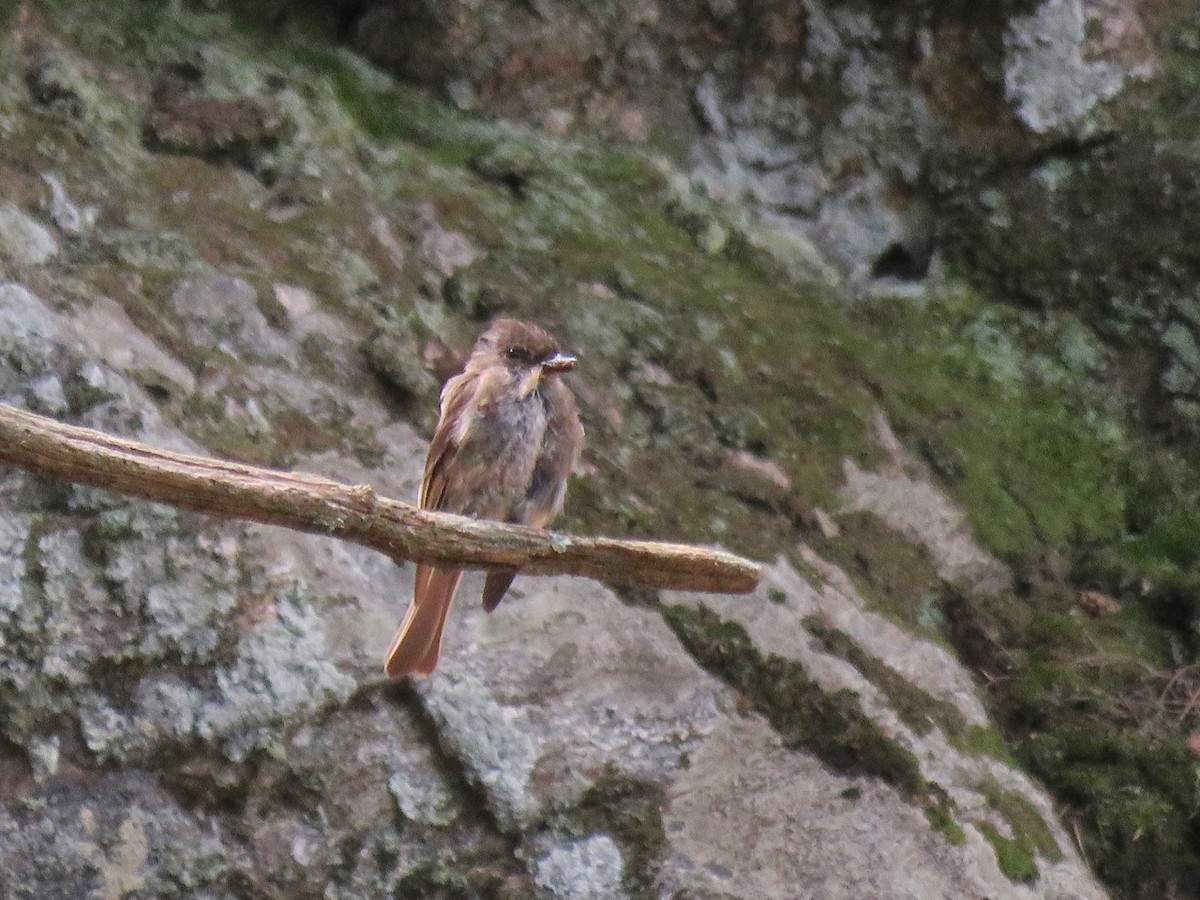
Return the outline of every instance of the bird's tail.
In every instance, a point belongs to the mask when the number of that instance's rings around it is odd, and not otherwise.
[[[384,670],[389,678],[399,678],[414,674],[430,675],[438,662],[445,620],[462,574],[461,570],[445,570],[420,563],[416,569],[416,577],[413,600],[393,638],[385,659]]]

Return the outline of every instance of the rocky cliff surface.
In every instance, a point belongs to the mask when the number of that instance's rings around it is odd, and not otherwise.
[[[1188,240],[1196,143],[1184,114],[1200,23],[1187,9],[1052,0],[1039,4],[605,3],[109,4],[61,1],[0,6],[0,398],[41,413],[175,448],[326,475],[413,498],[439,390],[487,319],[501,312],[540,320],[584,360],[573,381],[590,438],[564,516],[570,529],[716,542],[768,561],[766,582],[749,598],[620,591],[577,579],[519,579],[510,600],[486,617],[467,578],[437,675],[412,685],[382,682],[379,656],[411,589],[411,569],[331,539],[212,519],[10,471],[0,471],[0,890],[11,897],[406,897],[1053,898],[1197,896],[1194,637],[1197,470],[1192,462],[1196,243]]]

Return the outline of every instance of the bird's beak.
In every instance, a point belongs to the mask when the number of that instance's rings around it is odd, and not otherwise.
[[[564,373],[573,370],[577,364],[577,359],[572,356],[559,353],[544,361],[541,365],[544,370],[554,373]]]

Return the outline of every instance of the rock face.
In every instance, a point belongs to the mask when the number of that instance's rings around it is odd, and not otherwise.
[[[1200,367],[1186,249],[1159,253],[1164,228],[1130,248],[1135,261],[1166,260],[1146,281],[1107,249],[1085,249],[1112,285],[1139,285],[1170,321],[1126,309],[1106,332],[1095,289],[1017,239],[1039,221],[1118,234],[1136,206],[1130,157],[1124,91],[1139,78],[1170,94],[1148,11],[1119,3],[922,4],[758,3],[373,2],[296,8],[280,0],[249,11],[117,3],[102,23],[86,3],[24,4],[0,17],[0,401],[165,447],[328,475],[403,499],[415,497],[438,391],[489,318],[503,313],[542,321],[584,360],[573,381],[590,441],[567,500],[567,528],[725,544],[769,562],[763,586],[746,598],[660,593],[569,578],[521,579],[493,616],[479,609],[480,576],[466,576],[434,677],[390,685],[379,676],[380,654],[412,590],[411,568],[338,541],[204,516],[0,469],[0,895],[18,897],[1057,898],[1195,896],[1193,710],[1164,717],[1163,704],[1188,693],[1186,610],[1194,580],[1195,478],[1185,455],[1141,442],[1146,421],[1186,421]],[[1172,165],[1150,194],[1162,209],[1191,194],[1186,141],[1168,134],[1153,145]],[[979,295],[987,287],[1061,297],[1067,314],[1040,318]],[[1123,185],[1125,201],[1085,217],[1090,180]],[[1114,377],[1114,333],[1147,371]],[[1130,412],[1125,396],[1162,398],[1165,420]],[[1105,617],[1080,613],[1083,589],[1113,600]]]
[[[576,126],[602,129],[624,140],[644,142],[658,126],[690,144],[691,176],[708,194],[744,202],[772,227],[815,241],[842,272],[860,283],[875,279],[924,279],[937,251],[929,186],[961,152],[986,140],[1019,155],[1035,152],[1046,138],[1088,140],[1104,129],[1101,106],[1131,82],[1150,77],[1159,66],[1147,14],[1135,4],[1053,0],[1016,6],[1006,20],[1001,5],[893,4],[885,8],[807,0],[776,0],[750,4],[641,1],[633,13],[617,5],[593,4],[584,12],[571,2],[493,3],[484,11],[468,0],[445,3],[372,0],[349,26],[357,48],[399,76],[436,88],[461,106],[522,118],[554,131]]]
[[[58,245],[52,233],[44,226],[11,204],[0,206],[0,254],[6,261],[15,266],[28,265],[42,265],[52,258],[58,251]]]
[[[829,694],[852,690],[884,735],[916,760],[925,792],[936,791],[943,818],[932,828],[923,799],[875,778],[836,772],[785,740],[690,654],[657,610],[624,605],[607,589],[569,577],[524,582],[500,615],[489,617],[467,600],[457,605],[439,673],[403,695],[380,688],[374,672],[381,634],[412,588],[407,577],[365,552],[274,529],[204,522],[164,508],[78,488],[51,488],[20,474],[7,480],[3,546],[16,567],[4,587],[3,703],[10,783],[0,845],[12,896],[182,896],[244,884],[265,892],[282,883],[336,897],[405,890],[424,879],[474,887],[471,879],[554,897],[613,897],[647,893],[770,898],[795,890],[831,897],[1023,897],[1030,874],[1003,871],[989,842],[1010,841],[1024,853],[1041,897],[1101,897],[1039,790],[1007,763],[955,750],[942,730],[912,731],[853,664],[817,646],[805,623],[816,616],[975,729],[988,724],[969,677],[946,653],[868,612],[841,570],[811,556],[822,575],[811,584],[782,562],[753,597],[663,597],[743,624],[761,652],[799,661]],[[161,443],[189,444],[158,418],[146,393],[87,352],[68,315],[54,312],[28,290],[9,283],[0,290],[0,315],[24,325],[6,347],[7,401],[23,401],[32,385],[83,378],[101,388],[54,411],[126,432],[130,411],[147,419],[134,433]],[[247,285],[227,279],[183,282],[171,293],[184,330],[192,321],[247,322],[266,330]],[[408,432],[393,432],[385,468],[393,491],[418,480],[422,441]],[[226,329],[247,351],[271,345],[240,328]],[[990,800],[999,791],[1028,813],[1018,820]],[[526,865],[500,852],[484,876],[472,868],[508,845]],[[122,334],[111,341],[140,347],[145,335]],[[476,596],[482,580],[469,576],[463,595]],[[114,774],[87,773],[95,765],[115,767]]]

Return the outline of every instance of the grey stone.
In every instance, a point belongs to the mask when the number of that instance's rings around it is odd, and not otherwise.
[[[135,229],[105,228],[94,234],[93,238],[116,263],[129,270],[157,275],[176,275],[182,272],[203,272],[204,267],[190,243],[180,232],[163,229],[159,229],[149,233]]]
[[[0,284],[0,390],[6,393],[20,381],[21,376],[44,373],[50,368],[55,347],[55,341],[60,325],[58,317],[24,286],[13,282]]]
[[[89,206],[81,208],[71,201],[62,183],[55,174],[46,172],[40,175],[50,190],[50,198],[45,205],[52,222],[64,233],[78,235],[90,230],[95,223],[98,212],[95,207]]]
[[[152,777],[134,772],[100,776],[84,791],[67,790],[65,785],[46,786],[25,805],[0,803],[0,894],[15,900],[72,900],[83,897],[112,898],[150,896],[173,900],[203,896],[202,891],[222,881],[228,870],[228,852],[214,832],[204,827],[157,788]]]
[[[336,707],[350,695],[355,682],[330,663],[324,650],[322,625],[311,608],[286,595],[275,602],[276,622],[245,635],[239,643],[234,664],[214,670],[215,690],[194,686],[174,677],[149,677],[139,681],[132,713],[119,710],[97,697],[79,713],[89,749],[107,758],[139,758],[150,752],[196,740],[209,744],[237,763],[253,750],[276,747],[287,727],[325,709]]]
[[[1010,18],[1005,36],[1005,62],[1004,81],[1006,95],[1027,127],[1036,134],[1061,133],[1087,133],[1086,117],[1101,101],[1109,99],[1122,89],[1128,73],[1106,60],[1088,58],[1085,54],[1085,12],[1082,0],[1044,0],[1031,15]]]
[[[61,743],[58,735],[53,735],[48,738],[31,742],[27,749],[34,779],[38,784],[43,784],[53,777],[58,773],[61,755]]]
[[[29,522],[28,517],[15,513],[7,513],[0,517],[0,555],[7,563],[0,567],[0,612],[6,618],[14,613],[22,603],[22,587],[25,577],[24,547],[28,538]]]
[[[659,879],[660,891],[699,897],[769,900],[787,896],[856,900],[863,898],[904,898],[908,900],[977,900],[1034,896],[1001,875],[991,860],[991,849],[977,835],[963,848],[950,847],[932,832],[920,811],[876,781],[854,781],[833,775],[810,756],[786,751],[762,721],[750,721],[723,728],[693,756],[691,765],[669,789],[663,824],[671,845]],[[1041,897],[1100,897],[1084,880],[1082,893],[1038,892]],[[734,835],[755,835],[749,843],[732,839]],[[855,800],[846,794],[853,784]]]
[[[825,199],[816,218],[815,241],[853,281],[863,281],[869,278],[874,265],[891,246],[903,243],[908,231],[904,218],[887,200],[887,183],[877,171],[871,171],[860,178],[851,180],[850,186]]]
[[[620,900],[629,896],[622,886],[623,866],[620,850],[611,837],[602,834],[554,846],[535,862],[535,883],[551,897],[563,900]]]
[[[727,245],[729,238],[729,231],[718,222],[709,220],[695,237],[699,246],[707,255],[718,255]]]
[[[134,323],[119,304],[107,297],[97,297],[86,307],[76,311],[70,326],[72,332],[86,352],[112,369],[139,383],[173,394],[186,396],[196,389],[196,379],[188,367],[166,351]]]
[[[467,111],[474,109],[478,103],[475,91],[470,81],[464,78],[449,80],[446,85],[446,94],[455,107],[461,110]]]
[[[595,774],[610,764],[633,776],[653,780],[668,778],[722,716],[721,706],[729,700],[725,691],[696,667],[658,615],[649,610],[625,607],[608,591],[583,579],[518,580],[514,596],[489,618],[464,598],[447,627],[445,654],[437,677],[421,684],[420,692],[446,743],[483,788],[497,818],[508,827],[529,827],[555,807],[569,806],[593,783]],[[478,596],[479,579],[467,578],[462,597]]]
[[[530,710],[510,704],[502,704],[480,678],[470,675],[456,677],[452,672],[443,677],[430,681],[424,691],[425,700],[441,731],[477,781],[486,792],[495,815],[504,827],[514,829],[530,825],[540,807],[532,792],[531,779],[540,754]]]
[[[392,774],[387,781],[387,786],[401,813],[408,820],[428,825],[443,826],[451,824],[458,816],[459,812],[454,798],[442,782],[415,781],[410,770]]]
[[[874,17],[850,8],[805,0],[805,48],[797,64],[804,77],[837,85],[841,99],[835,111],[815,111],[804,99],[764,82],[731,80],[727,86],[709,73],[693,92],[693,106],[706,131],[693,148],[693,175],[707,186],[710,195],[738,204],[746,201],[764,228],[798,236],[821,251],[805,268],[810,272],[832,267],[858,284],[868,281],[878,260],[891,248],[911,240],[906,188],[920,182],[927,154],[936,144],[940,130],[923,97],[898,70]],[[763,240],[768,247],[778,240]]]
[[[59,252],[58,243],[51,231],[11,203],[0,204],[0,258],[15,266],[38,266],[46,264]]]
[[[928,825],[921,808],[879,782],[830,775],[811,756],[782,748],[777,735],[759,719],[738,714],[729,693],[695,665],[654,612],[621,605],[604,590],[579,579],[519,580],[512,596],[489,618],[466,599],[453,612],[439,673],[418,687],[447,748],[461,760],[504,828],[529,832],[553,810],[570,810],[606,766],[665,786],[667,857],[658,882],[662,892],[704,896],[777,897],[801,889],[819,897],[1025,897],[1025,887],[1013,884],[997,867],[992,849],[971,823],[998,820],[978,787],[989,779],[1025,796],[1047,821],[1066,858],[1061,864],[1039,860],[1043,896],[1099,898],[1102,893],[1070,850],[1070,839],[1054,821],[1053,806],[1022,774],[989,757],[963,754],[936,730],[923,737],[909,731],[884,694],[844,660],[820,650],[800,621],[818,611],[875,656],[941,700],[954,704],[969,724],[987,723],[969,674],[939,647],[912,636],[866,608],[843,572],[814,556],[811,562],[824,580],[812,586],[783,563],[774,567],[758,593],[748,598],[667,593],[665,603],[706,603],[722,616],[742,622],[761,651],[799,660],[826,691],[852,690],[883,731],[916,755],[923,773],[951,796],[969,838],[960,848],[949,844]],[[754,850],[727,837],[739,834],[759,834]],[[462,596],[473,598],[480,582],[468,578]],[[862,796],[855,802],[844,797],[851,784]],[[830,854],[841,861],[832,866],[817,862]],[[783,593],[782,604],[767,597],[771,589]],[[795,835],[805,836],[798,855]],[[538,864],[534,877],[548,878]]]
[[[183,322],[188,339],[198,350],[219,349],[238,359],[267,360],[293,356],[294,352],[272,328],[258,306],[257,292],[246,280],[214,273],[187,278],[177,284],[171,295],[171,307]]]
[[[770,565],[761,591],[740,598],[664,594],[666,603],[703,604],[743,626],[759,651],[802,664],[823,691],[852,693],[862,710],[948,794],[966,843],[951,846],[911,800],[878,780],[834,774],[807,752],[789,747],[745,699],[696,663],[653,607],[629,605],[589,580],[521,578],[494,616],[478,610],[479,576],[469,575],[452,613],[440,670],[414,687],[382,685],[378,660],[412,590],[411,567],[334,539],[224,524],[91,490],[57,487],[5,471],[0,485],[0,895],[42,876],[44,896],[281,896],[347,898],[493,891],[506,896],[621,897],[641,883],[663,897],[1100,897],[1045,794],[1009,764],[959,750],[940,729],[914,734],[885,691],[812,637],[803,619],[818,614],[862,652],[982,729],[989,721],[969,673],[946,651],[871,610],[844,572],[802,544],[803,575],[783,560]],[[201,80],[214,97],[274,95],[296,134],[264,157],[271,185],[192,160],[145,160],[137,134],[147,85],[124,80],[118,62],[52,60],[26,79],[51,129],[76,120],[99,145],[45,141],[49,218],[71,238],[61,267],[30,274],[47,303],[17,284],[0,284],[0,395],[39,410],[193,452],[214,421],[244,419],[247,434],[281,438],[289,465],[406,498],[416,496],[427,440],[378,395],[359,348],[379,320],[413,324],[403,361],[423,364],[427,336],[468,347],[463,312],[536,314],[542,291],[580,289],[592,298],[577,325],[596,356],[618,361],[636,344],[635,376],[663,386],[691,377],[657,360],[672,336],[654,291],[635,301],[643,261],[598,259],[593,284],[545,283],[520,253],[569,252],[580,223],[614,229],[602,179],[619,151],[439,112],[430,131],[422,101],[397,112],[405,139],[364,131],[347,102],[395,90],[386,77],[343,50],[321,57],[336,79],[277,70],[221,41],[171,38],[131,64]],[[796,281],[868,272],[879,254],[912,234],[907,191],[919,189],[930,149],[945,150],[907,59],[895,59],[905,26],[863,7],[803,0],[804,34],[785,70],[800,86],[784,97],[766,65],[750,83],[723,52],[680,48],[680,64],[703,75],[692,96],[674,86],[707,131],[693,161],[705,198],[665,158],[651,158],[710,253],[742,240],[772,255]],[[877,472],[848,468],[842,509],[868,510],[929,551],[943,576],[976,591],[1008,573],[971,540],[961,513],[898,454]],[[1027,886],[1005,878],[975,822],[1006,828],[982,796],[984,778],[1021,795],[1046,821],[1066,857]],[[148,203],[111,171],[87,175],[92,154],[157,178],[202,171],[222,228],[201,234],[166,212],[168,204],[208,202],[193,184]],[[643,861],[620,828],[595,823],[597,789],[614,783],[644,787],[649,828],[662,819],[662,860]],[[540,188],[522,200],[470,176],[457,156],[465,146],[526,153]],[[521,295],[451,310],[435,299],[444,278],[485,279],[484,248],[511,267]],[[752,377],[755,363],[722,346],[737,297],[731,289],[724,308],[695,323],[731,376]],[[623,45],[631,73],[676,71],[644,36],[661,12],[651,3]],[[104,196],[128,226],[95,223],[67,194]],[[584,377],[584,408],[620,419],[620,403]],[[711,21],[742,27],[736,3],[710,0]],[[1049,122],[1062,105],[1051,91],[1028,108]],[[401,385],[422,404],[437,385],[424,375]],[[272,200],[300,212],[268,233]],[[604,91],[563,108],[605,114]],[[131,91],[121,114],[99,103],[106,92]],[[571,24],[557,3],[538,3],[537,16]],[[1189,365],[1195,348],[1174,331],[1167,340]],[[1013,72],[1038,57],[1012,40]],[[492,14],[469,0],[465,29]],[[22,136],[9,111],[3,104],[4,139]],[[121,128],[133,136],[132,149],[109,138]],[[380,449],[357,452],[366,434]]]
[[[693,94],[696,107],[702,122],[712,133],[722,136],[728,133],[728,122],[722,110],[715,77],[710,72],[705,74],[695,88]]]
[[[216,673],[222,696],[205,704],[204,714],[198,728],[201,736],[218,735],[226,736],[228,751],[235,758],[271,740],[271,731],[290,720],[304,719],[321,710],[338,706],[349,697],[355,686],[355,681],[332,664],[325,650],[324,626],[315,611],[303,596],[280,596],[275,604],[277,620],[272,626],[255,631],[245,638],[236,665]]]
[[[61,416],[68,410],[69,405],[62,381],[57,375],[47,373],[34,379],[28,383],[25,393],[25,397],[28,407],[31,411],[50,416]]]
[[[280,789],[303,792],[308,814],[285,811],[273,816],[257,817],[249,824],[247,870],[260,884],[289,885],[299,894],[332,897],[405,896],[404,879],[434,864],[452,866],[455,853],[476,854],[479,829],[456,824],[465,811],[418,719],[407,706],[375,694],[302,725],[280,742],[272,756],[264,761],[246,799],[249,806],[276,804]],[[416,804],[421,814],[398,823],[394,788]],[[203,791],[205,782],[202,776],[196,787]]]
[[[867,608],[844,573],[809,551],[804,558],[821,579],[811,585],[782,560],[771,567],[758,591],[749,597],[668,593],[664,600],[687,605],[703,603],[723,618],[741,623],[760,652],[798,661],[825,692],[850,691],[885,735],[916,756],[923,776],[946,793],[967,836],[962,846],[951,845],[929,826],[922,809],[876,779],[835,776],[808,754],[783,748],[777,735],[760,720],[731,718],[689,755],[689,765],[668,783],[664,825],[669,847],[659,886],[691,895],[766,898],[793,895],[839,898],[1024,898],[1032,895],[1001,872],[991,848],[975,825],[983,820],[1007,828],[988,805],[981,786],[992,782],[1021,795],[1044,819],[1065,857],[1062,862],[1036,861],[1041,871],[1036,897],[1100,899],[1105,895],[1075,853],[1049,799],[1022,773],[992,757],[962,753],[936,728],[921,736],[910,730],[882,691],[845,660],[830,653],[809,634],[803,620],[816,613],[849,636],[858,646],[937,698],[954,704],[970,724],[987,722],[969,673],[942,649],[895,626]],[[721,838],[733,834],[757,834],[752,846]]]

